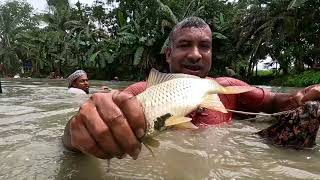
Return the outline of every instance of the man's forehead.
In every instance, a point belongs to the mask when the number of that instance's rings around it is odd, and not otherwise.
[[[212,37],[212,35],[211,31],[209,27],[187,27],[185,28],[178,29],[174,32],[174,36],[176,40],[183,40],[185,39],[193,36],[197,38],[201,38],[201,40],[207,40],[211,41]],[[185,36],[182,36],[183,35]]]

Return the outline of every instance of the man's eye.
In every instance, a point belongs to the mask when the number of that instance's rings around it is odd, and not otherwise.
[[[187,44],[181,44],[179,45],[178,46],[178,47],[182,47],[182,48],[190,46]]]
[[[202,45],[201,46],[200,45],[201,49],[209,50],[211,47],[211,45],[207,44]]]

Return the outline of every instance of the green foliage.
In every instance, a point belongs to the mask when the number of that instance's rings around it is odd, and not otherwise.
[[[284,86],[300,87],[304,87],[315,84],[319,84],[320,82],[320,71],[310,70],[309,70],[302,73],[289,75],[282,76],[271,81],[271,84],[275,85]]]
[[[259,70],[257,73],[258,76],[269,76],[274,74],[274,71],[270,70]]]
[[[300,7],[306,0],[292,0],[288,7],[288,9],[291,9]]]
[[[10,75],[14,75],[20,71],[22,62],[18,55],[18,51],[23,51],[23,49],[19,48],[19,43],[17,40],[19,32],[20,33],[28,31],[33,30],[37,23],[32,15],[33,10],[30,4],[23,2],[17,1],[8,1],[5,3],[0,5],[0,50],[1,48],[0,55],[0,63],[4,63],[6,71]]]
[[[140,46],[142,47],[139,47],[136,51],[134,56],[134,60],[133,65],[135,65],[135,66],[139,64],[141,62],[143,53],[144,51],[144,47]]]
[[[244,0],[232,2],[217,0],[121,0],[96,0],[91,7],[78,2],[72,7],[67,0],[47,0],[49,7],[48,11],[40,14],[32,15],[32,7],[23,1],[9,1],[0,6],[0,62],[4,63],[9,74],[16,73],[24,62],[32,62],[33,69],[32,76],[46,75],[50,72],[55,71],[63,75],[67,75],[76,69],[81,68],[90,71],[93,76],[105,79],[110,79],[117,75],[122,79],[135,80],[144,79],[151,66],[163,70],[167,68],[163,53],[168,43],[168,36],[172,28],[178,21],[190,16],[199,16],[207,22],[213,31],[213,47],[212,52],[213,66],[210,75],[223,75],[225,66],[230,66],[237,70],[244,70],[243,76],[258,83],[274,77],[266,72],[258,72],[258,76],[254,76],[254,70],[258,62],[270,55],[273,61],[269,65],[278,64],[284,75],[294,72],[303,72],[306,65],[311,67],[320,63],[320,8],[320,2],[316,0]],[[294,80],[288,78],[289,82],[293,81],[299,84],[317,82],[313,78]],[[45,25],[40,28],[38,24]],[[114,6],[115,1],[119,6]]]

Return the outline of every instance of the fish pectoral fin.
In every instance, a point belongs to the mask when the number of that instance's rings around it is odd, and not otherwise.
[[[198,129],[197,125],[196,127],[192,122],[184,122],[186,123],[182,123],[175,125],[173,125],[173,128],[176,129]]]
[[[160,146],[160,142],[152,137],[148,136],[145,136],[142,140],[142,141],[144,145],[148,145],[148,146],[156,148]]]
[[[220,100],[219,96],[216,94],[211,94],[207,95],[204,99],[204,100],[200,105],[200,107],[202,107],[213,110],[218,111],[223,113],[227,113],[227,111],[224,106],[222,102]]]
[[[226,86],[228,87],[223,87],[223,89],[221,93],[222,94],[238,94],[251,91],[255,89],[256,89],[256,87],[250,86]]]
[[[183,117],[177,116],[173,116],[169,117],[169,118],[165,120],[165,125],[166,127],[175,125],[187,122],[189,122],[193,119],[188,117],[185,117],[181,116]]]
[[[147,149],[148,149],[151,154],[154,159],[155,157],[155,156],[153,152],[153,151],[149,145],[145,144],[144,144]]]
[[[142,140],[142,142],[151,154],[153,157],[154,159],[155,157],[155,155],[151,147],[156,148],[160,146],[160,142],[152,137],[148,136],[145,136]]]

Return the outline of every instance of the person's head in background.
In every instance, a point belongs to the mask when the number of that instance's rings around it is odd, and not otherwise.
[[[118,81],[119,81],[119,79],[116,75],[113,79],[113,80]]]
[[[87,75],[85,71],[81,70],[78,70],[76,71],[70,75],[67,79],[68,84],[68,88],[75,88],[83,90],[87,95],[89,92],[89,83]]]
[[[195,75],[203,78],[206,77],[211,67],[212,43],[212,34],[211,30],[209,26],[203,19],[196,17],[189,17],[180,22],[174,27],[169,36],[169,45],[166,51],[166,60],[169,65],[170,73],[182,73]]]

